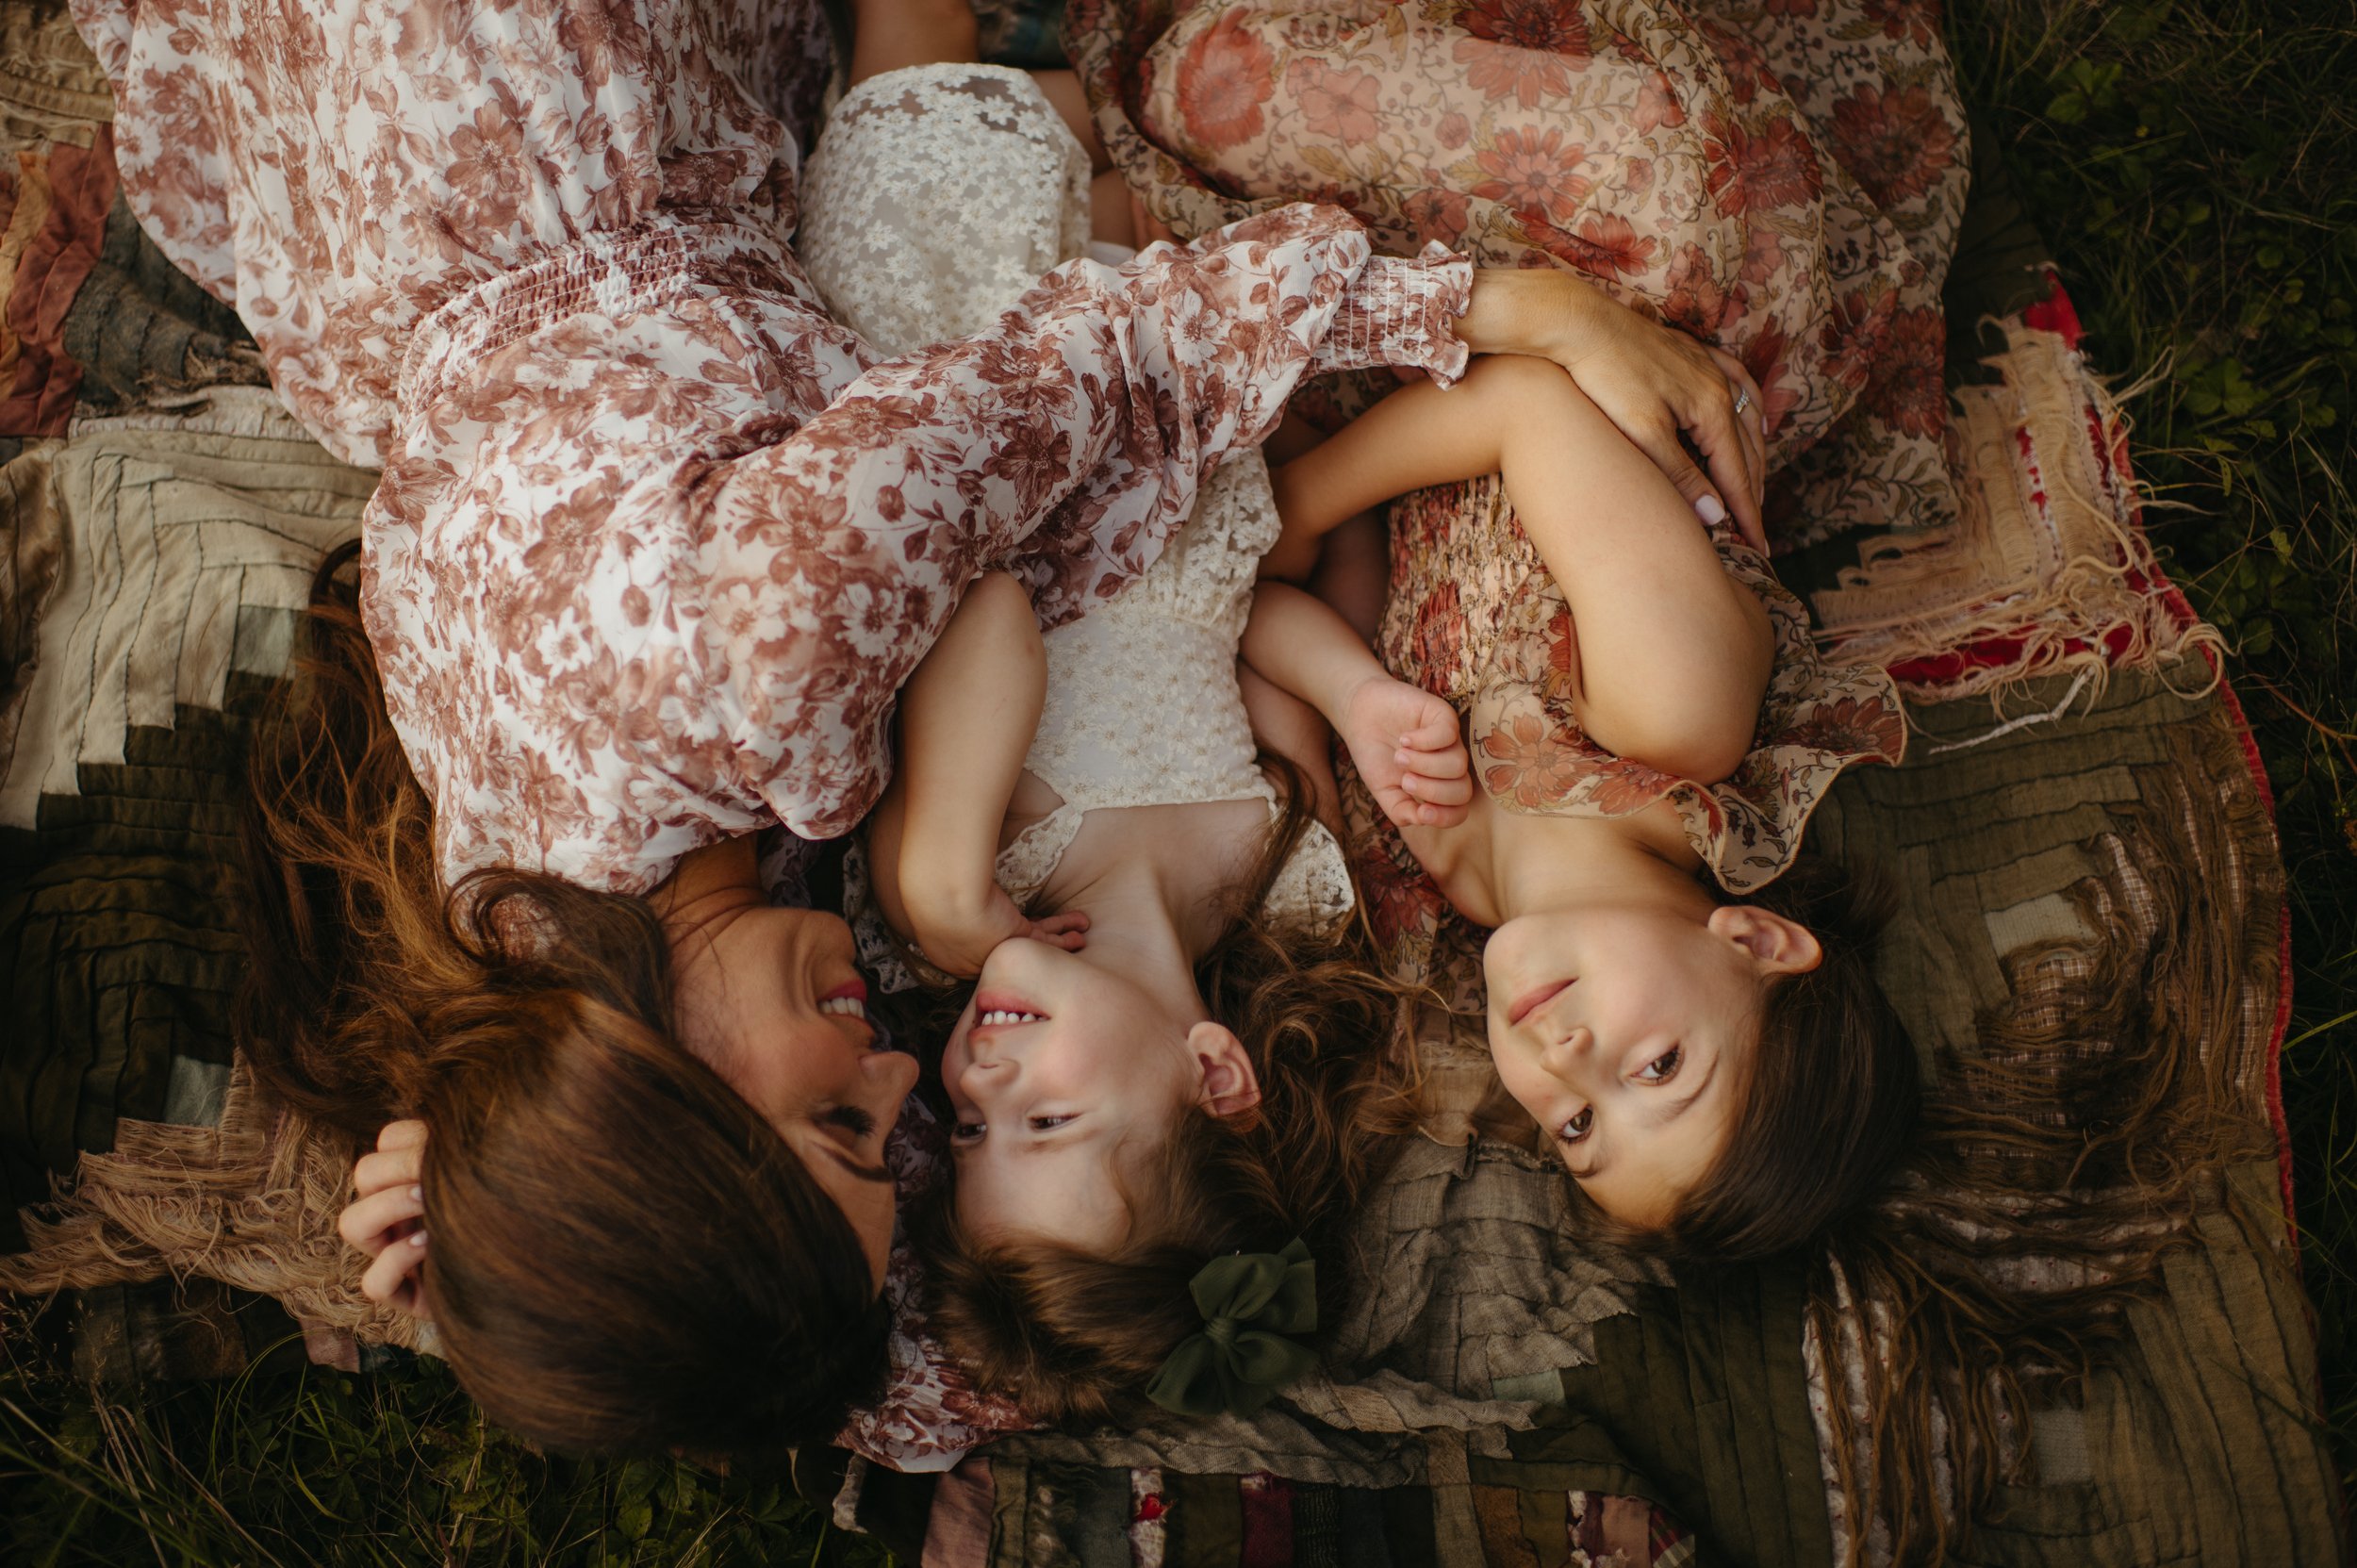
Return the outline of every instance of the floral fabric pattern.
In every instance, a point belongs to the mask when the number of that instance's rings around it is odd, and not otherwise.
[[[1898,763],[1907,730],[1893,681],[1878,668],[1825,666],[1808,635],[1805,609],[1728,524],[1711,530],[1725,569],[1765,602],[1777,650],[1753,748],[1729,780],[1707,786],[1611,753],[1586,737],[1572,712],[1568,677],[1572,630],[1570,606],[1493,478],[1417,492],[1393,508],[1391,586],[1378,646],[1387,668],[1446,700],[1466,718],[1468,748],[1480,787],[1507,810],[1534,815],[1625,816],[1664,802],[1676,812],[1689,843],[1722,888],[1740,896],[1775,879],[1796,855],[1806,820],[1842,769],[1860,762]],[[1351,813],[1356,864],[1377,938],[1413,978],[1438,983],[1432,945],[1454,915],[1402,843],[1363,802]]]
[[[1960,219],[1968,173],[1965,121],[1939,34],[1938,0],[1072,0],[1069,33],[1107,148],[1161,218],[1192,234],[1289,199],[1335,203],[1360,217],[1379,247],[1405,255],[1437,240],[1486,266],[1567,266],[1618,299],[1738,355],[1761,387],[1769,430],[1771,537],[1781,552],[1854,526],[1930,527],[1951,520],[1939,292]]]
[[[979,573],[1005,567],[1029,583],[1045,623],[1063,621],[1143,572],[1188,512],[1202,474],[1228,452],[1257,445],[1305,375],[1394,363],[1455,374],[1470,273],[1464,262],[1380,259],[1344,214],[1296,206],[1115,270],[1081,260],[1050,274],[982,336],[883,363],[825,311],[783,241],[794,212],[797,151],[824,34],[809,1],[441,0],[365,8],[351,0],[81,0],[76,19],[118,86],[125,193],[174,258],[247,314],[287,401],[335,451],[387,470],[364,521],[366,619],[407,756],[434,801],[444,874],[507,863],[616,892],[646,891],[697,846],[780,822],[807,837],[848,832],[882,790],[892,700]]]

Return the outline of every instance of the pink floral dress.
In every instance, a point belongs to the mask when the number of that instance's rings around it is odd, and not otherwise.
[[[1360,217],[1380,248],[1407,255],[1436,239],[1485,265],[1574,268],[1625,303],[1739,355],[1762,389],[1771,439],[1770,534],[1780,552],[1854,526],[1928,527],[1950,520],[1954,503],[1945,461],[1944,326],[1939,299],[1968,183],[1967,126],[1941,38],[1937,0],[1071,0],[1070,34],[1108,150],[1162,217],[1189,235],[1286,200],[1330,201]]]
[[[1468,747],[1478,784],[1505,810],[1533,815],[1626,816],[1665,802],[1677,814],[1689,842],[1721,886],[1739,896],[1775,879],[1797,854],[1805,822],[1839,772],[1857,762],[1898,763],[1907,730],[1893,681],[1879,668],[1826,666],[1809,637],[1805,608],[1728,524],[1711,530],[1725,569],[1765,602],[1777,649],[1753,749],[1728,781],[1707,786],[1616,755],[1587,738],[1572,711],[1568,678],[1573,623],[1567,600],[1492,479],[1415,492],[1392,511],[1392,577],[1378,651],[1392,672],[1445,699],[1465,717]],[[1437,983],[1431,945],[1455,918],[1439,891],[1353,781],[1352,837],[1370,918],[1397,972]]]
[[[1294,206],[1120,270],[1080,261],[1050,274],[984,335],[883,363],[831,321],[784,241],[795,221],[797,150],[823,80],[825,27],[808,0],[78,0],[74,18],[117,87],[116,146],[127,200],[170,256],[248,321],[288,403],[332,451],[386,470],[365,519],[364,611],[396,729],[432,801],[444,875],[492,863],[532,867],[610,891],[647,891],[694,847],[777,823],[811,838],[847,832],[882,790],[892,700],[978,573],[1006,567],[1029,582],[1044,622],[1063,621],[1146,570],[1217,459],[1263,437],[1305,375],[1393,363],[1454,373],[1470,268],[1375,259],[1360,226],[1341,212]]]

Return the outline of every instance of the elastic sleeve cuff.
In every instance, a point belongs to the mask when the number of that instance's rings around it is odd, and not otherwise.
[[[1464,373],[1470,350],[1453,325],[1469,309],[1473,264],[1434,240],[1414,260],[1376,255],[1347,289],[1327,338],[1312,358],[1310,374],[1393,366],[1421,368],[1442,387],[1451,386]]]

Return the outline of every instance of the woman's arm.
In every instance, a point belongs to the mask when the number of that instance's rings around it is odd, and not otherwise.
[[[1159,247],[1119,270],[1079,261],[1055,271],[983,333],[869,369],[826,409],[783,438],[693,472],[666,494],[687,497],[697,569],[649,589],[649,624],[741,624],[756,635],[710,636],[696,678],[710,725],[733,738],[742,788],[796,834],[820,839],[851,831],[874,805],[880,781],[871,762],[896,692],[939,633],[975,566],[1011,565],[1021,574],[1042,625],[1056,625],[1145,570],[1160,543],[1186,520],[1211,466],[1266,437],[1302,380],[1322,371],[1398,361],[1454,374],[1466,352],[1448,325],[1462,309],[1471,271],[1462,261],[1426,265],[1371,257],[1364,232],[1340,211],[1297,206],[1236,225],[1186,248]],[[693,586],[694,602],[674,604],[662,596],[673,581]]]
[[[1241,650],[1248,665],[1270,683],[1316,709],[1343,738],[1377,804],[1398,825],[1451,826],[1462,820],[1471,797],[1467,758],[1457,715],[1443,700],[1391,677],[1336,610],[1310,595],[1283,584],[1264,583],[1258,589]]]
[[[1528,355],[1560,364],[1626,440],[1644,454],[1684,500],[1709,522],[1730,512],[1754,548],[1767,553],[1761,509],[1766,473],[1764,406],[1760,390],[1738,357],[1640,314],[1569,270],[1546,268],[1485,270],[1475,274],[1470,306],[1456,327],[1474,355]],[[1688,456],[1681,432],[1704,454],[1708,476]]]
[[[1046,663],[1040,635],[1025,589],[1007,573],[992,573],[973,584],[945,632],[904,687],[899,714],[900,764],[871,821],[869,841],[874,894],[888,924],[918,946],[928,963],[952,975],[971,975],[998,942],[1014,935],[1035,935],[1075,948],[1086,922],[1060,916],[1035,925],[1024,917],[994,880],[999,832],[1045,704]]]

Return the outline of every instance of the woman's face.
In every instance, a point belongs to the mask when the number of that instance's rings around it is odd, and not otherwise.
[[[1815,967],[1821,953],[1807,930],[1750,906],[1721,907],[1705,914],[1655,901],[1631,901],[1520,916],[1498,927],[1485,949],[1489,1039],[1501,1081],[1547,1133],[1586,1196],[1615,1221],[1645,1230],[1661,1229],[1725,1146],[1746,1081],[1766,984],[1774,975]]]
[[[976,994],[951,1033],[942,1065],[952,1108],[957,1211],[962,1227],[978,1237],[1022,1235],[1055,1239],[1098,1253],[1111,1252],[1128,1233],[1130,1220],[1122,1193],[1142,1194],[1152,1158],[1188,1106],[1199,1104],[1224,1115],[1257,1102],[1258,1086],[1237,1037],[1220,1026],[1179,1017],[1130,977],[1089,958],[1025,938],[994,949],[978,977]]]
[[[915,1057],[879,1048],[865,1015],[866,986],[855,968],[853,939],[844,920],[821,912],[757,906],[717,915],[674,938],[675,991],[683,1041],[707,1062],[777,1130],[821,1187],[833,1197],[859,1237],[880,1289],[895,1223],[895,1186],[882,1161],[884,1145],[919,1074]]]

